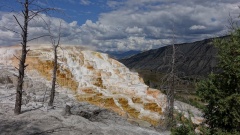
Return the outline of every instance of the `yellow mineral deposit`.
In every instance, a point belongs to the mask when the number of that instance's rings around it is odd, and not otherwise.
[[[150,89],[143,83],[143,79],[136,73],[132,73],[122,64],[115,60],[110,58],[105,54],[89,51],[83,51],[79,48],[75,46],[63,46],[62,50],[58,50],[59,56],[59,61],[57,73],[57,84],[62,87],[67,88],[73,92],[77,100],[88,102],[103,108],[109,109],[123,116],[127,116],[132,119],[144,120],[153,125],[159,124],[159,120],[163,117],[164,109],[166,102],[165,96],[156,89]],[[27,72],[34,70],[38,72],[40,76],[44,78],[51,83],[53,66],[53,56],[51,46],[37,47],[30,47],[31,50],[28,55],[26,62],[29,66],[27,68]],[[13,55],[10,59],[15,67],[18,65],[18,60]],[[14,55],[20,56],[20,47],[14,47],[15,51]]]

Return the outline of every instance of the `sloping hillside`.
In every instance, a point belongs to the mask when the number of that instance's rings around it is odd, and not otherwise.
[[[140,121],[146,121],[155,126],[163,117],[166,105],[166,99],[164,94],[157,90],[149,88],[138,75],[138,73],[132,72],[129,69],[119,62],[113,59],[109,58],[107,54],[105,54],[87,50],[82,50],[81,48],[74,46],[62,46],[62,49],[58,49],[59,59],[59,67],[57,73],[57,85],[64,88],[71,97],[80,101],[85,101],[103,108],[110,109],[123,116],[127,116],[132,119]],[[53,54],[51,50],[51,46],[30,46],[31,51],[28,54],[27,61],[26,61],[29,66],[27,68],[27,76],[36,80],[44,80],[50,83],[51,79],[53,64],[52,62],[53,58]],[[17,67],[18,61],[14,56],[19,56],[20,52],[20,46],[14,46],[10,47],[6,47],[0,48],[0,66],[3,65],[10,68]]]
[[[126,52],[123,52],[119,51],[121,52],[117,51],[107,51],[102,53],[106,53],[111,57],[115,59],[121,59],[128,58],[141,52],[142,51],[135,50],[131,50]]]
[[[184,76],[204,76],[208,75],[211,71],[215,71],[217,62],[216,55],[217,51],[214,47],[212,43],[213,39],[205,39],[205,40],[189,43],[177,44],[176,47],[176,67],[178,71],[184,74]],[[164,73],[169,69],[170,61],[171,63],[172,46],[167,46],[157,49],[151,50],[140,53],[129,58],[119,60],[121,62],[129,68],[135,70],[145,70],[153,72],[160,72]],[[222,38],[226,38],[227,36],[223,37],[219,37]]]
[[[216,57],[217,50],[214,47],[212,43],[214,39],[205,39],[205,40],[189,43],[177,44],[176,47],[176,52],[177,50],[176,57],[176,68],[178,72],[184,74],[184,76],[204,76],[208,75],[211,71],[216,71],[216,66],[217,62]],[[170,63],[171,61],[172,47],[170,46],[166,46],[161,48],[147,51],[140,53],[129,58],[120,60],[123,64],[125,64],[128,68],[136,70],[145,70],[153,72],[159,72],[166,73],[169,68]],[[225,37],[219,37],[222,38],[227,38]]]

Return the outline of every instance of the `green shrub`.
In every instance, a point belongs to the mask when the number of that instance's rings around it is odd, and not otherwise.
[[[233,131],[240,131],[240,28],[233,33],[231,35],[228,39],[220,40],[215,41],[214,43],[218,49],[218,55],[219,61],[218,65],[221,70],[221,72],[217,74],[211,74],[207,80],[201,81],[198,85],[198,89],[197,91],[198,95],[208,103],[204,110],[203,109],[205,119],[207,124],[208,124],[212,134],[223,134],[228,133],[232,134]]]
[[[185,118],[183,114],[182,113],[178,113],[176,119],[177,121],[176,122],[181,126],[175,125],[171,130],[171,135],[193,135],[197,134],[195,132],[196,125],[193,124],[191,120],[191,114],[189,111],[189,118]]]

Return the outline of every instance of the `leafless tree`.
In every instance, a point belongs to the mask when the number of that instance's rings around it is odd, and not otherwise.
[[[32,20],[41,13],[44,12],[46,12],[50,10],[55,10],[52,8],[42,8],[34,3],[38,0],[17,0],[17,1],[21,6],[22,4],[23,9],[21,13],[21,16],[23,16],[23,23],[21,24],[18,18],[14,15],[14,17],[17,23],[21,29],[21,43],[22,49],[20,58],[16,56],[15,56],[19,61],[19,66],[17,69],[19,73],[20,74],[16,77],[18,78],[16,93],[16,98],[14,112],[17,115],[21,113],[22,96],[24,79],[25,71],[25,70],[28,65],[25,64],[26,60],[27,54],[29,51],[27,44],[29,41],[42,37],[47,35],[45,35],[41,36],[30,39],[28,39],[28,25],[31,20]],[[13,32],[18,33],[18,32],[13,31]],[[37,8],[32,8],[32,7],[36,7]]]
[[[239,21],[234,20],[237,18],[235,18],[229,13],[228,21],[228,25],[226,26],[228,29],[229,33],[231,33],[237,29],[238,29],[240,25],[239,26]],[[237,17],[240,18],[240,15]],[[239,7],[240,9],[240,6]]]
[[[24,23],[22,26],[15,15],[14,17],[20,27],[22,31],[21,38],[22,36],[22,41],[21,43],[22,47],[21,58],[19,60],[19,67],[18,69],[19,73],[18,78],[18,82],[16,92],[16,97],[14,113],[18,115],[19,114],[21,113],[22,95],[22,94],[24,75],[25,67],[26,69],[27,65],[25,65],[26,58],[27,52],[28,54],[29,49],[27,49],[28,31],[28,24],[30,20],[29,11],[29,4],[28,0],[24,0],[26,1],[24,3],[20,2],[18,3],[23,4],[24,8],[24,11],[23,9],[22,13],[24,17]]]
[[[169,121],[173,121],[173,116],[174,104],[174,100],[175,84],[175,74],[176,70],[175,72],[176,65],[175,63],[176,59],[176,55],[175,40],[175,33],[173,33],[172,42],[173,42],[172,45],[172,56],[170,76],[170,88],[168,92],[167,93],[167,102],[168,104],[167,109]]]
[[[56,79],[57,75],[58,61],[58,57],[57,50],[60,44],[61,34],[61,21],[60,24],[58,34],[57,41],[54,37],[52,33],[51,32],[50,27],[48,24],[48,28],[50,36],[52,46],[54,55],[53,66],[52,81],[52,86],[51,90],[50,99],[48,104],[49,106],[53,106],[54,99],[55,95]]]
[[[165,114],[166,118],[166,127],[169,128],[172,126],[173,126],[174,116],[174,103],[176,87],[176,83],[178,83],[182,80],[181,79],[178,75],[182,73],[179,73],[176,68],[177,56],[175,55],[182,55],[180,51],[179,53],[176,46],[176,34],[174,30],[175,30],[173,25],[172,31],[171,44],[171,46],[167,47],[164,58],[163,57],[164,65],[165,66],[162,66],[158,67],[158,70],[166,70],[166,74],[158,78],[162,79],[161,84],[160,90],[161,89],[166,91],[167,101],[167,106]]]
[[[170,72],[165,75],[166,76],[161,79],[165,79],[167,80],[163,80],[168,84],[166,86],[167,88],[166,93],[167,97],[167,101],[166,118],[166,125],[167,127],[171,127],[174,119],[173,113],[174,111],[174,101],[175,85],[176,77],[177,79],[176,72],[176,52],[175,39],[175,35],[174,30],[173,28],[172,40],[171,38],[172,42],[171,48],[172,48],[170,56],[169,67],[168,67],[170,71]]]

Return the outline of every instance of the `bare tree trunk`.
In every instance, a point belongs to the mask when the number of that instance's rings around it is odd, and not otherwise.
[[[22,92],[24,80],[24,72],[27,65],[25,65],[26,57],[28,51],[27,49],[27,45],[28,27],[29,11],[28,4],[28,0],[25,0],[24,7],[25,8],[23,13],[24,17],[24,24],[22,28],[21,24],[18,21],[16,17],[14,16],[15,18],[22,30],[22,35],[21,33],[22,38],[22,42],[21,43],[22,47],[22,51],[21,58],[19,60],[19,71],[18,82],[16,92],[16,99],[15,103],[14,114],[18,115],[19,114],[21,113],[22,96]]]
[[[177,77],[175,69],[176,67],[176,51],[175,42],[175,38],[174,27],[173,29],[172,43],[172,47],[171,62],[170,67],[169,80],[167,80],[169,84],[168,83],[169,89],[167,91],[167,110],[166,114],[167,116],[167,122],[166,124],[167,128],[171,128],[173,126],[174,122],[174,99],[175,87],[176,75]]]
[[[54,65],[53,69],[52,84],[51,92],[50,96],[50,100],[48,105],[50,106],[54,106],[53,105],[55,94],[56,81],[57,71],[58,66],[58,62],[57,58],[58,60],[57,48],[59,47],[61,35],[60,29],[61,31],[61,21],[60,23],[58,37],[57,44],[56,41],[51,33],[50,26],[48,26],[48,28],[50,36],[52,43],[54,54],[54,59],[53,63]]]
[[[22,43],[21,41],[22,49],[21,56],[20,58],[16,57],[19,61],[19,67],[17,68],[19,73],[18,78],[18,82],[16,92],[16,99],[15,103],[14,114],[18,115],[19,114],[21,113],[22,95],[23,88],[24,78],[25,73],[24,72],[27,65],[25,65],[26,58],[28,53],[29,49],[27,49],[27,42],[33,40],[43,37],[48,36],[50,35],[44,35],[30,39],[29,41],[28,36],[28,24],[33,18],[37,16],[42,12],[47,12],[51,10],[56,10],[57,12],[57,9],[51,8],[42,8],[36,4],[36,1],[38,0],[31,0],[29,3],[29,0],[24,0],[26,1],[22,2],[20,0],[16,1],[24,7],[24,8],[22,11],[23,18],[24,20],[23,24],[21,24],[15,15],[13,15],[22,32],[21,31]],[[34,7],[36,7],[31,10],[30,5]],[[18,33],[18,32],[13,31],[13,32]],[[8,29],[6,30],[10,30],[10,31],[12,30]]]
[[[170,75],[171,77],[170,87],[167,97],[168,95],[168,116],[169,122],[174,122],[173,121],[174,119],[173,115],[174,109],[174,98],[175,82],[175,61],[176,55],[175,57],[176,53],[175,46],[173,43],[172,48],[173,49],[172,52],[173,50],[172,55],[172,62]],[[167,124],[169,125],[171,123]]]
[[[70,116],[72,114],[71,111],[71,106],[67,105],[66,104],[63,114],[65,116]]]
[[[58,46],[53,45],[54,53],[54,60],[53,65],[54,63],[53,71],[52,86],[51,91],[50,100],[48,105],[50,106],[54,106],[53,105],[55,94],[56,79],[57,67],[57,56],[58,58],[57,53],[57,48]]]

